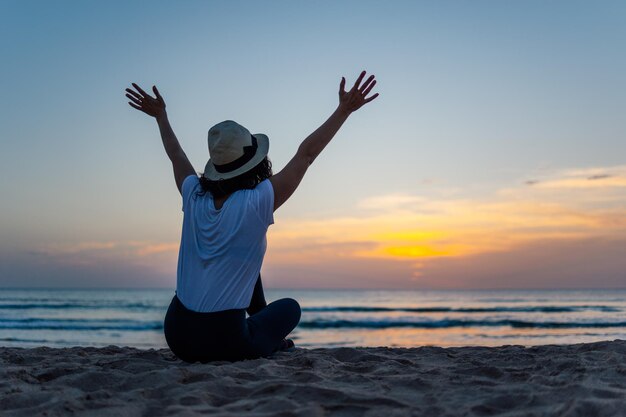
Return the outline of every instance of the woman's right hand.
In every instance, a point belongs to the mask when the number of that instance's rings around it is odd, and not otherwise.
[[[365,76],[367,71],[362,71],[351,90],[347,92],[345,90],[345,79],[343,76],[340,84],[339,95],[339,110],[347,114],[349,114],[357,110],[365,104],[375,99],[379,94],[377,93],[368,98],[366,97],[370,92],[377,82],[374,75],[370,75],[361,87],[359,85]]]
[[[165,115],[165,102],[154,85],[153,87],[153,91],[156,97],[154,98],[148,94],[136,84],[132,82],[132,86],[137,90],[135,91],[129,88],[126,89],[126,97],[131,101],[127,102],[130,106],[147,114],[150,116],[157,118],[161,116]]]

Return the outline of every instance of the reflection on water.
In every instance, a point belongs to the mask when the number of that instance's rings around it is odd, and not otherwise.
[[[310,347],[339,346],[390,346],[413,347],[428,345],[445,346],[466,346],[470,345],[497,346],[511,344],[524,345],[577,343],[619,339],[626,339],[626,290],[536,291],[279,291],[275,293],[276,297],[290,296],[299,300],[303,310],[301,324],[294,333],[299,345]]]
[[[265,291],[268,301],[284,297],[292,297],[299,301],[303,310],[300,325],[292,334],[298,345],[306,347],[351,346],[391,346],[414,347],[427,345],[448,346],[482,345],[487,346],[507,345],[565,344],[620,339],[626,339],[626,290],[550,291],[375,291],[353,290],[340,291],[298,290],[270,290]],[[0,345],[18,346],[125,345],[147,348],[161,348],[166,346],[162,331],[162,321],[173,294],[173,290],[1,290],[0,295]]]

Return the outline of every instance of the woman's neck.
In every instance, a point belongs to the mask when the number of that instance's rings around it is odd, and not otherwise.
[[[226,201],[229,198],[230,194],[227,195],[218,197],[214,197],[213,200],[215,209],[220,210],[223,206],[223,205]]]

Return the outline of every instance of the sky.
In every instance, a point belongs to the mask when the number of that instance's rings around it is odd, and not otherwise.
[[[174,287],[182,221],[181,200],[154,120],[128,106],[123,90],[134,81],[146,89],[156,84],[165,100],[171,124],[195,169],[201,173],[208,158],[206,137],[209,127],[229,118],[270,137],[270,156],[276,173],[291,159],[301,141],[327,118],[336,107],[340,77],[353,81],[362,69],[376,75],[379,98],[353,114],[307,174],[296,194],[275,213],[262,273],[265,287],[291,288],[487,289],[491,288],[626,288],[626,3],[619,1],[393,1],[306,2],[302,1],[60,1],[0,0],[0,287]]]

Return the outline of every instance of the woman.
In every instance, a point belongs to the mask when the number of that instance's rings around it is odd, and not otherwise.
[[[261,133],[253,135],[244,127],[232,121],[225,121],[212,127],[208,133],[209,161],[199,178],[180,145],[168,121],[165,103],[157,88],[153,85],[154,98],[133,82],[134,90],[126,89],[129,105],[156,119],[166,152],[173,165],[175,181],[182,196],[184,217],[178,263],[176,291],[164,320],[164,330],[167,343],[175,355],[185,361],[238,360],[262,357],[293,346],[293,341],[284,338],[298,325],[301,309],[295,300],[286,297],[266,305],[261,282],[260,271],[266,247],[266,230],[273,221],[273,212],[289,199],[298,186],[308,168],[334,136],[351,113],[376,98],[378,94],[367,97],[376,83],[373,74],[363,81],[367,72],[363,71],[350,91],[345,92],[345,77],[340,82],[338,107],[323,124],[303,141],[295,155],[283,170],[273,176],[268,156],[269,138]]]

